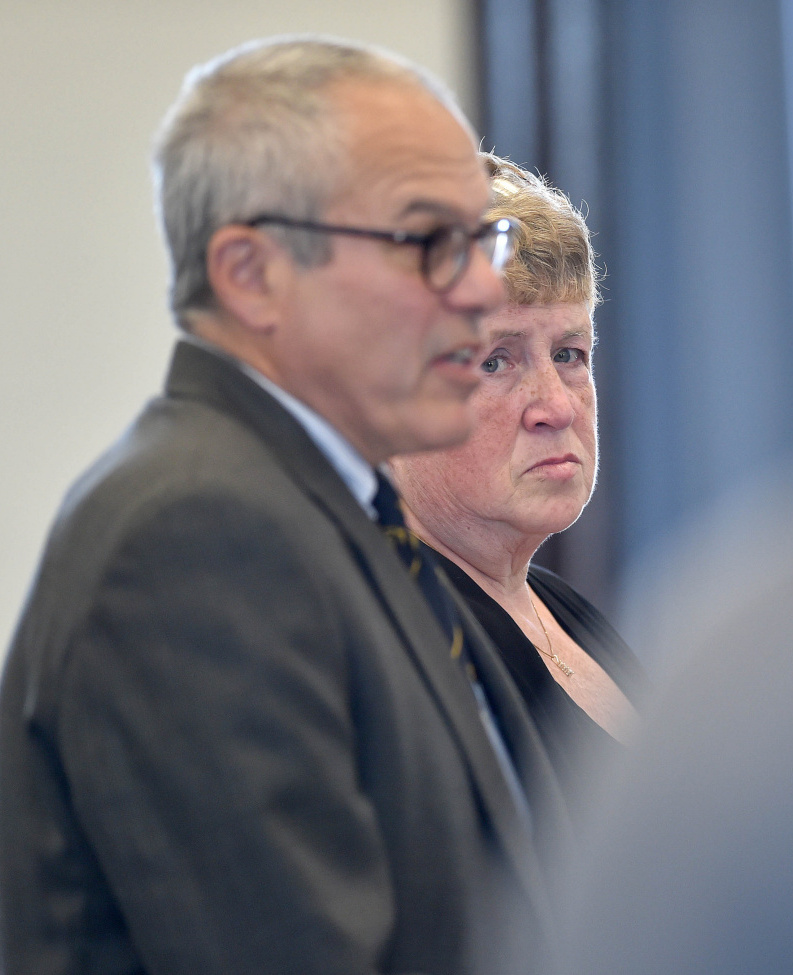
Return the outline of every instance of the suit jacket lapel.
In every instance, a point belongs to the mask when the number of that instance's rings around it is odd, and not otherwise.
[[[459,745],[484,808],[525,889],[534,902],[538,916],[550,920],[548,902],[539,891],[538,878],[544,875],[536,856],[534,843],[519,814],[484,727],[470,685],[461,668],[451,660],[443,633],[419,589],[407,575],[399,557],[384,541],[375,525],[368,524],[366,533],[349,524],[345,529],[360,563],[401,634],[408,652],[429,686]],[[545,753],[519,702],[515,712],[512,700],[505,706],[500,689],[496,695],[499,721],[505,711],[510,713],[509,726],[504,726],[510,752],[520,756],[520,777],[524,785],[529,776],[542,787],[549,786],[539,809],[531,798],[530,805],[535,825],[545,820],[546,805],[555,806],[558,797],[563,826],[566,814]],[[474,663],[491,700],[494,685],[501,685],[504,676],[483,663],[492,653],[486,636],[477,634]],[[470,619],[468,611],[464,608],[466,630]],[[534,761],[530,753],[536,749],[539,753]],[[539,842],[543,830],[533,836]],[[375,538],[368,537],[374,528]]]
[[[516,812],[510,792],[493,754],[465,674],[449,659],[442,631],[416,585],[408,577],[400,560],[299,423],[264,390],[229,361],[195,345],[185,342],[178,344],[166,387],[171,396],[189,396],[214,403],[260,432],[268,449],[304,492],[325,510],[347,539],[358,562],[402,636],[407,650],[430,688],[459,745],[485,809],[531,897],[538,897],[536,862],[532,842]],[[461,609],[472,635],[476,662],[510,740],[509,745],[522,774],[537,776],[546,786],[547,758],[520,704],[509,696],[509,678],[493,664],[493,650],[465,607]],[[541,916],[547,913],[542,904],[536,904]],[[547,788],[554,795],[554,783]]]
[[[469,652],[509,746],[516,769],[527,795],[531,797],[532,810],[535,815],[535,834],[538,840],[537,846],[545,852],[560,842],[569,842],[572,833],[565,801],[545,749],[520,695],[492,643],[453,585],[446,581],[465,623]]]

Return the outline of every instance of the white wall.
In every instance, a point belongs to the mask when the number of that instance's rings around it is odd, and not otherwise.
[[[8,641],[54,511],[67,485],[126,425],[144,400],[160,387],[174,333],[166,311],[166,261],[152,214],[147,158],[151,135],[190,66],[248,38],[289,31],[319,30],[384,44],[431,68],[450,83],[467,107],[474,101],[470,51],[471,0],[222,0],[0,0],[0,300],[0,656]]]

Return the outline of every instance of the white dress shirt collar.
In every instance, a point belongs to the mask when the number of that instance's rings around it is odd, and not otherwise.
[[[184,339],[212,353],[232,362],[271,395],[298,421],[335,469],[358,502],[372,519],[376,519],[376,513],[372,504],[377,488],[376,474],[371,466],[349,442],[326,419],[251,366],[197,336],[187,335]]]

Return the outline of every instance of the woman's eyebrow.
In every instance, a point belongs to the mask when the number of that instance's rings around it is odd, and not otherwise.
[[[502,340],[508,338],[522,338],[527,334],[526,330],[505,330],[492,333],[491,335],[487,337],[487,341],[490,343]]]
[[[594,329],[590,327],[586,328],[574,329],[564,332],[560,338],[561,341],[581,337],[588,338],[594,336]]]

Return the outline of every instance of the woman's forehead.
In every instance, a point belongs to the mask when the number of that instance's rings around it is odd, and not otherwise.
[[[587,302],[557,302],[548,304],[536,304],[528,305],[509,303],[487,317],[483,321],[482,334],[485,341],[492,341],[527,338],[540,330],[551,330],[556,334],[571,336],[591,336],[593,332],[593,321]]]

